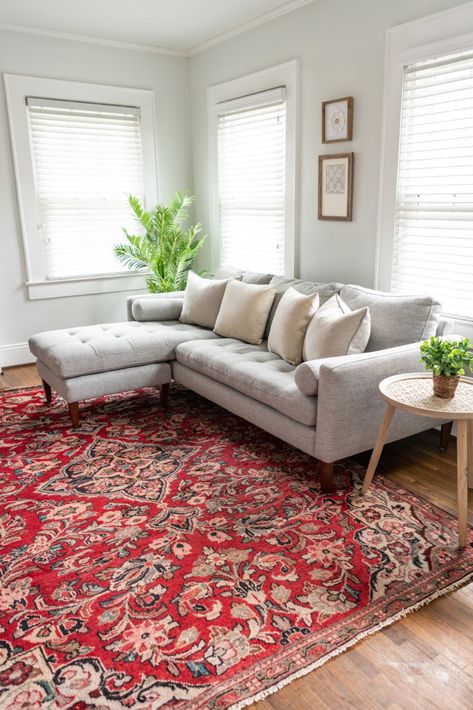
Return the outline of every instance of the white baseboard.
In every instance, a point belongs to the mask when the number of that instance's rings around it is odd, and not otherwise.
[[[26,342],[22,343],[16,343],[4,345],[0,345],[0,369],[6,367],[21,365],[35,362],[35,358],[31,353]]]

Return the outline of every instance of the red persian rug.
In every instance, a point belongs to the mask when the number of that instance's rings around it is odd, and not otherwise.
[[[316,667],[370,633],[473,578],[473,539],[463,552],[458,552],[455,518],[378,476],[366,497],[357,496],[364,470],[350,460],[337,467],[337,493],[321,497],[313,459],[193,394],[174,387],[167,415],[159,409],[157,395],[150,390],[105,398],[85,408],[81,429],[71,430],[64,404],[59,400],[48,408],[39,389],[12,390],[1,395],[0,578],[0,705],[3,710],[84,710],[242,708]]]

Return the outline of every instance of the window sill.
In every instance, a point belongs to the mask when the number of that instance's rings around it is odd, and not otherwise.
[[[47,281],[27,282],[26,285],[28,296],[30,300],[37,300],[106,293],[139,290],[143,290],[146,286],[145,282],[146,274],[125,273],[64,279],[60,279],[52,281]]]
[[[447,318],[455,321],[456,322],[466,323],[470,325],[470,327],[473,323],[473,317],[468,316],[464,315],[460,315],[451,313],[444,312],[441,314],[441,318]]]

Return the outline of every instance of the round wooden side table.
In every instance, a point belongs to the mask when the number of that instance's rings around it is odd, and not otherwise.
[[[461,377],[455,396],[451,399],[444,399],[434,396],[432,386],[432,374],[413,373],[392,376],[381,381],[379,386],[380,396],[387,402],[387,408],[366,473],[361,493],[366,493],[375,473],[388,433],[393,416],[396,409],[407,411],[417,415],[457,422],[457,495],[459,548],[465,547],[467,536],[468,499],[468,487],[473,488],[473,378]]]

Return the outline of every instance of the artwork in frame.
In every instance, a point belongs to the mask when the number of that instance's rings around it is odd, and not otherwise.
[[[330,143],[344,141],[351,141],[353,132],[353,97],[344,97],[344,98],[322,102],[322,143]]]
[[[354,158],[354,153],[352,153],[319,156],[318,206],[318,219],[323,220],[329,220],[352,221],[353,166]]]

